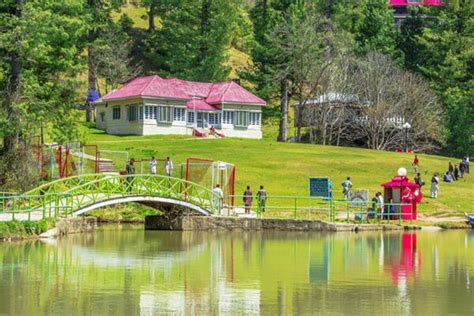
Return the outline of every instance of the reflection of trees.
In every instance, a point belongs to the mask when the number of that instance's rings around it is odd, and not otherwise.
[[[361,313],[372,314],[374,310],[387,314],[411,313],[415,314],[456,312],[469,314],[468,303],[473,292],[474,258],[474,240],[465,232],[431,233],[415,232],[416,246],[403,253],[403,233],[334,233],[248,232],[148,232],[125,229],[120,231],[99,231],[94,234],[72,235],[51,244],[33,241],[0,245],[0,314],[49,314],[72,310],[79,314],[137,314],[144,311],[157,312],[166,305],[166,311],[204,314],[233,313],[257,311],[263,314],[304,314],[319,313],[346,314]],[[400,277],[399,288],[392,280],[392,267],[400,265]],[[422,270],[413,253],[422,253],[423,261]],[[461,303],[453,305],[453,299]]]

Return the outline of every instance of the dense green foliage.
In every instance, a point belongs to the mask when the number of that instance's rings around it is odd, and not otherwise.
[[[39,235],[44,232],[53,227],[55,224],[54,220],[50,219],[46,220],[34,221],[18,221],[0,222],[0,240],[10,238],[15,239],[19,239],[26,238]]]
[[[134,2],[144,14],[145,28],[136,27],[136,19],[117,12],[125,5],[123,0],[7,0],[0,3],[0,133],[3,140],[4,158],[25,150],[21,144],[28,143],[33,135],[42,135],[44,129],[53,141],[61,142],[78,137],[75,103],[84,103],[85,90],[84,79],[87,71],[87,87],[98,89],[102,94],[140,74],[150,74],[194,80],[213,81],[227,80],[231,77],[230,52],[236,50],[249,58],[246,71],[239,73],[243,84],[278,108],[271,112],[280,116],[279,140],[287,141],[294,116],[291,105],[303,95],[322,93],[326,80],[319,76],[308,76],[308,71],[334,64],[334,59],[347,60],[346,56],[362,61],[374,51],[388,56],[401,68],[421,75],[438,95],[444,114],[438,135],[447,135],[430,141],[447,153],[457,155],[474,154],[474,108],[473,104],[474,26],[473,7],[470,1],[447,0],[445,6],[430,8],[412,8],[412,16],[398,29],[391,9],[385,0],[264,0],[248,1],[226,0],[146,0]],[[298,28],[307,28],[312,23],[308,16],[318,17],[314,25],[315,39],[307,42]],[[315,142],[325,143],[324,138],[315,134]],[[0,183],[6,181],[5,171],[1,171]],[[307,74],[302,77],[301,70],[306,70]]]
[[[429,10],[413,11],[411,16],[403,27],[400,36],[400,46],[405,56],[405,66],[424,75],[431,83],[432,88],[436,91],[442,100],[447,114],[446,127],[448,131],[448,139],[445,149],[451,153],[458,155],[470,154],[474,153],[474,19],[474,6],[468,1],[457,1],[453,0],[446,6]]]

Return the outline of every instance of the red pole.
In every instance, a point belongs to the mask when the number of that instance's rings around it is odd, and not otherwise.
[[[62,145],[58,145],[58,167],[59,177],[61,178],[63,177],[62,172]]]
[[[231,190],[231,196],[232,194],[231,201],[231,206],[234,207],[234,202],[235,196],[234,198],[235,192],[235,181],[236,171],[236,167],[234,166],[233,168],[231,180],[232,185]]]

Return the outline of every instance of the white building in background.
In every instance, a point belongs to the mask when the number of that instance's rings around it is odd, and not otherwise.
[[[206,129],[211,126],[226,137],[262,138],[261,126],[262,122],[262,107],[266,105],[266,102],[234,82],[211,83],[195,82],[176,79],[164,79],[158,76],[148,76],[134,79],[122,87],[111,92],[95,102],[97,128],[104,130],[109,134],[121,135],[190,134],[195,130]]]

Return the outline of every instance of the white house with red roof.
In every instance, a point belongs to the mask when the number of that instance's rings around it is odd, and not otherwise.
[[[234,82],[209,83],[188,81],[177,79],[165,79],[158,76],[145,76],[136,78],[120,88],[109,93],[95,102],[97,128],[104,130],[109,134],[122,135],[132,134],[139,135],[172,134],[191,134],[194,129],[206,129],[211,126],[227,137],[255,138],[259,140],[262,136],[261,125],[262,109],[266,102]]]

